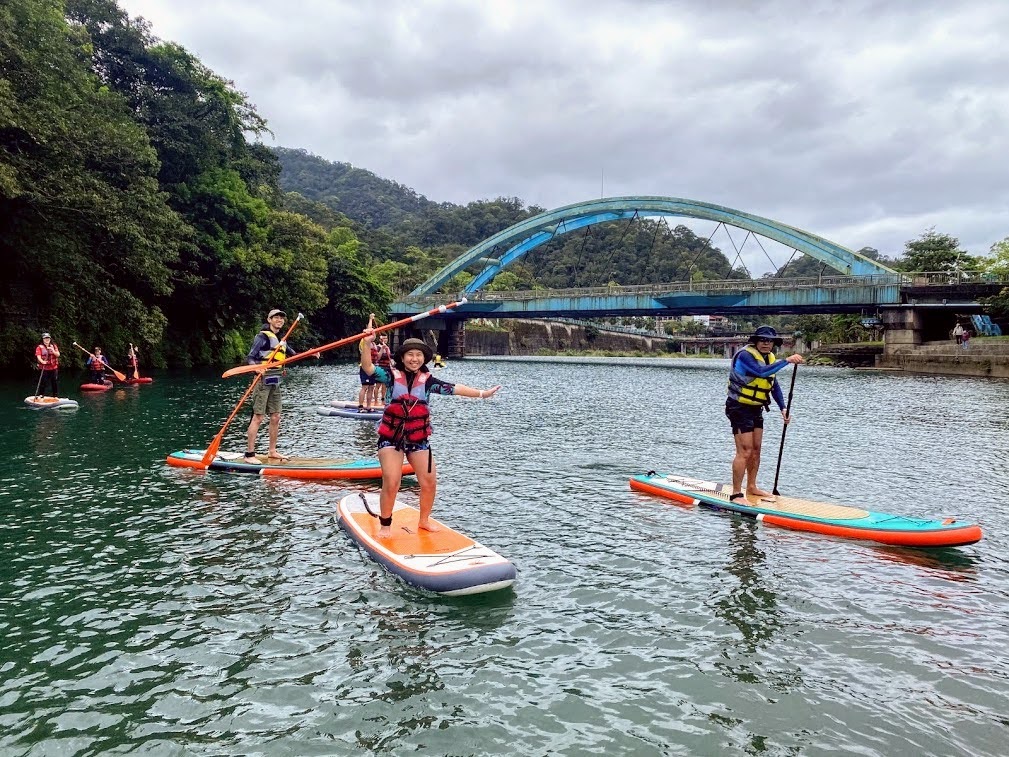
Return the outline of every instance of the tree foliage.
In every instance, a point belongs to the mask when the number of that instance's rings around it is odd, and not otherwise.
[[[310,219],[288,204],[279,187],[280,164],[273,152],[252,141],[268,128],[246,96],[179,45],[156,40],[146,22],[131,19],[113,0],[9,0],[0,6],[0,249],[7,265],[0,287],[0,334],[16,351],[29,355],[40,331],[49,330],[62,342],[102,343],[114,361],[130,342],[146,345],[147,360],[192,364],[234,359],[240,345],[274,305],[318,315],[316,328],[342,329],[385,307],[392,293],[370,277],[347,219],[321,206],[305,206],[317,215]]]
[[[948,234],[936,232],[933,226],[917,238],[906,242],[903,256],[896,261],[894,266],[902,271],[928,272],[977,270],[979,263],[978,259],[961,249],[958,239]]]

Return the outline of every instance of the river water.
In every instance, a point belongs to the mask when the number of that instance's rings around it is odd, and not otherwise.
[[[455,361],[438,375],[478,387],[505,385],[493,401],[435,397],[433,448],[441,468],[436,516],[509,557],[519,569],[515,589],[471,598],[445,599],[409,588],[367,559],[334,523],[334,504],[353,485],[273,480],[168,468],[163,458],[174,449],[206,446],[246,384],[205,375],[158,375],[153,385],[82,397],[76,413],[32,412],[19,404],[33,387],[0,383],[0,635],[0,755],[209,754],[649,755],[724,754],[1001,755],[1009,738],[1009,407],[1007,382],[801,368],[778,487],[787,493],[917,516],[954,516],[981,523],[986,536],[977,546],[939,551],[897,549],[778,529],[630,492],[629,476],[653,468],[725,481],[733,448],[722,405],[728,364],[721,360],[487,360]],[[372,455],[374,424],[316,415],[315,405],[355,394],[356,367],[313,366],[291,370],[280,447],[303,456]],[[769,417],[762,482],[771,486],[781,422]],[[223,448],[239,450],[248,415],[243,412]]]

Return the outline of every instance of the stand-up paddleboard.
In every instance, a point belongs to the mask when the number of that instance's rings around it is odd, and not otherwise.
[[[215,471],[273,476],[313,480],[336,479],[380,479],[382,474],[378,460],[373,458],[352,460],[342,459],[292,457],[286,461],[270,460],[264,455],[258,455],[258,462],[245,461],[243,453],[219,451],[207,468]],[[186,449],[169,454],[166,461],[171,466],[204,469],[202,461],[205,449]],[[413,468],[408,463],[404,463],[403,474],[413,474]]]
[[[514,565],[501,555],[438,521],[441,531],[430,532],[417,529],[419,511],[397,500],[393,510],[392,537],[378,540],[379,495],[374,493],[346,495],[338,504],[336,517],[339,524],[369,556],[409,584],[444,595],[457,596],[482,593],[507,588],[514,583],[516,572]]]
[[[113,387],[113,382],[107,381],[101,384],[91,383],[85,383],[80,385],[80,390],[87,392],[102,392],[107,391]]]
[[[383,414],[382,410],[359,412],[355,405],[353,409],[328,406],[317,406],[317,413],[324,416],[333,417],[340,417],[358,420],[371,421],[380,421]]]
[[[949,518],[942,520],[921,519],[869,511],[859,508],[783,496],[765,498],[748,506],[729,500],[731,489],[730,485],[718,484],[680,476],[650,472],[630,479],[632,489],[668,498],[683,504],[703,506],[753,517],[765,524],[847,538],[867,540],[889,545],[921,547],[943,547],[968,545],[981,540],[982,534],[980,526]]]
[[[45,396],[30,396],[25,398],[24,404],[33,409],[61,409],[66,410],[77,409],[79,405],[77,401],[68,398]]]
[[[138,377],[136,378],[127,378],[125,381],[121,382],[124,385],[140,385],[149,384],[153,383],[153,377]]]

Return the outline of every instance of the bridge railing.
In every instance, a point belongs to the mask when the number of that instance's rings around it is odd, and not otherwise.
[[[978,272],[919,272],[854,276],[850,275],[838,275],[813,277],[709,280],[633,285],[621,285],[580,288],[519,290],[505,291],[480,291],[464,295],[473,302],[527,301],[548,298],[611,297],[631,295],[666,295],[680,292],[707,293],[826,288],[905,286],[946,286],[965,283],[977,283],[1009,285],[1009,274],[985,274]],[[403,302],[427,306],[443,302],[449,295],[437,295],[418,298],[400,298]]]
[[[1004,286],[1009,285],[1009,273],[1003,274],[988,273],[977,271],[944,271],[942,272],[917,272],[905,274],[903,284],[913,286],[944,286],[975,283],[980,284],[1000,284]]]

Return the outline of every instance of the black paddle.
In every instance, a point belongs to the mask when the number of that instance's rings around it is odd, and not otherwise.
[[[779,496],[778,483],[785,439],[785,436],[789,423],[784,423],[779,448],[779,452],[773,488],[772,491],[773,495]],[[790,418],[790,410],[793,398],[795,381],[798,365],[793,365],[793,371],[790,384],[790,388],[786,404],[786,417]]]

